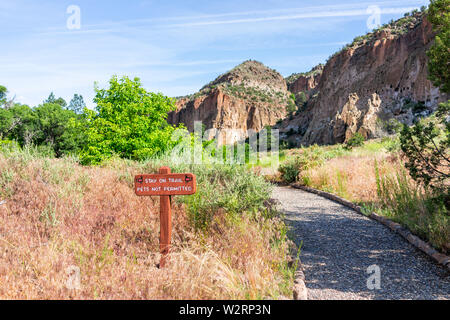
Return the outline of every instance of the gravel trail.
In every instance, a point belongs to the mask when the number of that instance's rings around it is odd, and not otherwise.
[[[450,276],[447,270],[436,264],[432,260],[401,237],[379,223],[357,213],[351,209],[327,199],[301,190],[288,187],[276,187],[273,192],[273,197],[281,202],[287,224],[291,227],[292,238],[298,244],[303,241],[300,257],[304,270],[308,292],[308,299],[450,299]],[[368,289],[366,280],[375,273],[367,273],[367,268],[372,265],[377,265],[380,269],[380,289]]]

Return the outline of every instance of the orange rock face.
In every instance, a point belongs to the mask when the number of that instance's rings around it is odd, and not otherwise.
[[[194,121],[201,121],[205,129],[218,129],[222,131],[221,138],[225,135],[227,129],[234,129],[234,133],[228,137],[226,143],[233,143],[247,137],[247,130],[259,131],[266,126],[271,126],[286,116],[286,100],[289,93],[284,80],[280,74],[254,61],[247,61],[225,74],[219,77],[205,90],[200,91],[198,97],[192,98],[182,98],[177,100],[177,110],[168,114],[168,122],[174,124],[183,123],[190,132],[194,131]]]
[[[168,122],[174,124],[183,123],[191,133],[194,131],[194,121],[201,121],[206,129],[216,128],[222,131],[220,137],[224,137],[227,129],[235,129],[235,134],[227,138],[226,143],[233,143],[247,137],[247,130],[251,129],[257,132],[261,130],[267,125],[272,126],[279,120],[286,116],[286,110],[285,105],[273,105],[269,103],[258,102],[254,102],[228,95],[219,88],[217,88],[208,95],[196,98],[187,102],[182,100],[177,101],[177,110],[168,114]]]
[[[322,73],[323,65],[319,65],[311,70],[308,74],[301,75],[294,81],[288,85],[288,90],[295,94],[300,92],[304,92],[308,98],[312,96],[315,92],[321,78]]]

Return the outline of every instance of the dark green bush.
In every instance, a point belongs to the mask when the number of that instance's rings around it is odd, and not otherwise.
[[[345,149],[349,150],[353,148],[354,147],[358,147],[363,145],[365,140],[364,136],[361,133],[357,132],[348,140],[344,146]]]

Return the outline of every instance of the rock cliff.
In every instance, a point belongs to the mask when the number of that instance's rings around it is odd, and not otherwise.
[[[168,122],[174,124],[184,123],[190,132],[194,130],[194,121],[202,121],[205,129],[215,128],[224,132],[228,129],[239,129],[227,137],[226,144],[231,143],[247,137],[247,129],[258,131],[267,126],[272,126],[279,120],[285,117],[287,113],[286,108],[289,98],[289,92],[284,78],[277,72],[256,61],[249,60],[239,65],[208,84],[195,94],[190,96],[179,98],[176,103],[177,107],[176,111],[169,113]]]
[[[297,144],[309,145],[314,143],[323,144],[343,143],[358,131],[367,138],[375,138],[384,134],[392,120],[410,124],[418,117],[426,116],[435,110],[439,102],[447,100],[448,96],[439,92],[427,78],[427,52],[434,38],[432,26],[420,12],[391,23],[365,36],[356,38],[353,43],[331,57],[324,67],[317,85],[313,87],[317,94],[307,101],[306,107],[302,109],[291,119],[287,119],[279,126],[282,132],[289,133],[290,139],[295,139]],[[301,80],[298,84],[289,86],[299,90],[306,90],[305,81]]]

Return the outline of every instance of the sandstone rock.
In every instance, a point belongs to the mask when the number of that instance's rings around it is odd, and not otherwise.
[[[168,122],[174,124],[184,123],[189,131],[194,131],[194,121],[201,121],[206,129],[221,129],[221,134],[219,138],[221,144],[230,144],[247,137],[247,130],[251,129],[257,132],[267,126],[272,126],[280,119],[284,118],[287,114],[286,110],[289,94],[284,78],[276,71],[268,68],[256,61],[246,61],[213,81],[201,89],[198,93],[191,97],[178,98],[176,111],[169,113]],[[228,135],[224,129],[239,129]]]
[[[437,108],[438,103],[448,100],[449,96],[441,92],[428,81],[426,52],[432,44],[434,37],[431,24],[419,13],[414,26],[408,26],[404,34],[388,28],[371,35],[366,39],[337,53],[329,59],[324,68],[318,83],[314,88],[318,95],[308,102],[306,110],[304,110],[293,119],[283,122],[282,133],[288,125],[301,128],[301,145],[342,143],[349,139],[354,133],[359,132],[367,138],[380,137],[383,133],[380,127],[383,122],[393,118],[404,123],[411,124],[420,114],[415,114],[408,105],[412,103],[420,102],[428,109],[422,112],[428,115]]]
[[[324,65],[320,64],[310,70],[309,72],[305,73],[294,74],[286,78],[287,83],[289,91],[295,94],[300,92],[304,92],[308,98],[312,96],[316,91],[316,88],[319,83],[323,70]]]

